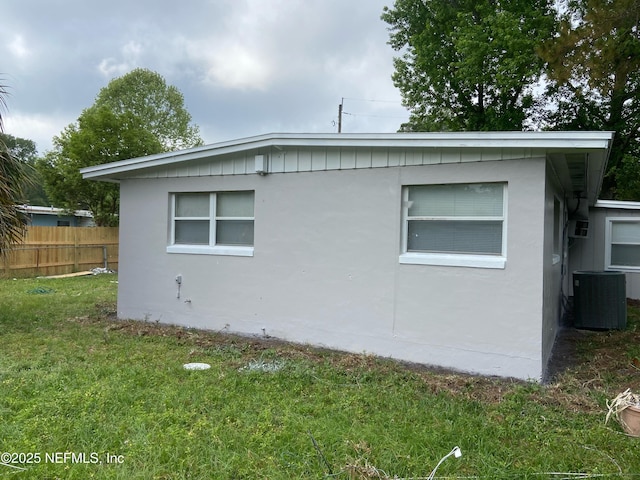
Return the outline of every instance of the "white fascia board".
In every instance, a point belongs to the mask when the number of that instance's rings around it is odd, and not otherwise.
[[[432,132],[410,133],[384,133],[366,134],[362,133],[302,134],[275,134],[250,138],[244,140],[261,139],[266,140],[269,146],[323,146],[346,147],[383,147],[406,148],[410,147],[447,148],[531,148],[571,150],[576,149],[607,149],[612,138],[612,132],[581,132]],[[239,146],[241,141],[230,142]],[[251,147],[247,141],[241,144]]]
[[[309,134],[274,133],[218,143],[184,150],[153,155],[84,168],[79,171],[84,178],[116,181],[120,177],[135,171],[196,160],[244,151],[288,147],[309,147],[429,148],[533,148],[553,152],[573,150],[609,150],[613,132],[581,132],[437,132],[415,133],[326,133]]]
[[[640,210],[640,202],[626,201],[604,200],[597,200],[595,204],[596,208],[623,209],[632,210]]]
[[[271,146],[325,146],[348,147],[394,147],[398,148],[415,147],[446,148],[488,148],[492,147],[515,148],[531,148],[571,150],[576,149],[607,149],[613,136],[613,132],[588,131],[570,132],[560,132],[551,131],[547,132],[431,132],[411,133],[353,134],[344,133],[336,134],[274,134],[269,137]]]

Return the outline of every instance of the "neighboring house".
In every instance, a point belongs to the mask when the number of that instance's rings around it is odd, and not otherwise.
[[[570,232],[570,257],[569,271],[614,271],[625,272],[626,280],[626,297],[640,300],[640,202],[598,200],[590,210],[588,223],[582,232]]]
[[[76,210],[72,215],[66,210],[59,208],[40,206],[23,205],[17,209],[25,214],[29,226],[68,226],[77,227],[96,226],[91,212],[86,210]]]
[[[476,373],[538,380],[544,377],[560,323],[562,290],[568,288],[565,224],[577,206],[596,204],[613,134],[606,132],[466,132],[458,133],[336,134],[271,134],[85,168],[84,178],[120,183],[121,195],[118,317],[149,320],[192,327],[267,336],[354,352],[362,352]]]

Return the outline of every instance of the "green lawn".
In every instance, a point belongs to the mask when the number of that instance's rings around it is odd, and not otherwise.
[[[0,280],[0,451],[16,454],[0,460],[23,470],[0,464],[0,478],[69,479],[305,479],[426,478],[440,459],[458,444],[464,456],[443,461],[436,477],[504,479],[577,478],[577,472],[613,478],[632,478],[640,472],[640,439],[626,436],[615,421],[605,425],[606,401],[628,387],[640,391],[638,309],[631,307],[628,331],[585,334],[577,349],[584,362],[560,375],[554,383],[544,385],[436,372],[363,355],[349,355],[255,339],[238,338],[141,322],[121,322],[115,319],[116,278],[113,274],[77,278]],[[185,371],[186,362],[207,362],[212,368],[204,371]]]

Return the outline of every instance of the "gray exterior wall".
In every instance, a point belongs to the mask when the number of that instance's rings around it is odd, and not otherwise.
[[[551,357],[556,337],[560,327],[560,321],[562,313],[562,290],[566,289],[568,280],[562,276],[563,263],[566,267],[568,253],[566,247],[566,240],[563,227],[566,219],[566,206],[564,200],[564,194],[555,175],[554,169],[547,163],[547,179],[545,191],[544,210],[544,251],[542,259],[543,281],[543,313],[542,338],[542,364],[546,367]],[[559,212],[559,218],[556,218],[555,209],[555,202],[558,202]]]
[[[589,209],[589,232],[587,238],[571,239],[569,272],[580,271],[604,271],[606,267],[605,256],[607,247],[606,240],[606,218],[625,217],[636,217],[640,219],[640,209],[596,207]],[[626,292],[627,298],[640,299],[640,272],[625,272],[626,280]],[[570,281],[569,295],[573,295],[573,285]]]
[[[144,319],[200,328],[274,337],[354,352],[363,352],[483,374],[538,379],[542,376],[555,334],[557,285],[552,278],[556,268],[547,266],[549,242],[543,233],[549,221],[545,158],[517,160],[287,173],[128,179],[121,181],[120,262],[118,313],[121,318]],[[493,269],[399,264],[401,236],[401,192],[404,184],[507,182],[507,268]],[[255,190],[255,250],[254,257],[166,254],[169,224],[169,196],[171,192],[234,190]],[[179,273],[184,277],[179,300],[175,278]]]

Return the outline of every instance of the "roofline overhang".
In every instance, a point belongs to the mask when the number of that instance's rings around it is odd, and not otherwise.
[[[594,205],[596,208],[615,209],[636,210],[640,210],[640,202],[632,201],[608,200],[597,200]]]
[[[217,143],[178,151],[163,153],[83,168],[80,172],[84,178],[107,181],[116,181],[130,173],[141,170],[246,151],[288,147],[385,148],[471,148],[499,148],[540,149],[550,153],[561,153],[573,150],[588,151],[605,151],[607,159],[614,132],[596,131],[580,131],[572,132],[560,131],[526,132],[436,132],[414,133],[317,133],[311,134],[289,133],[273,133]]]

